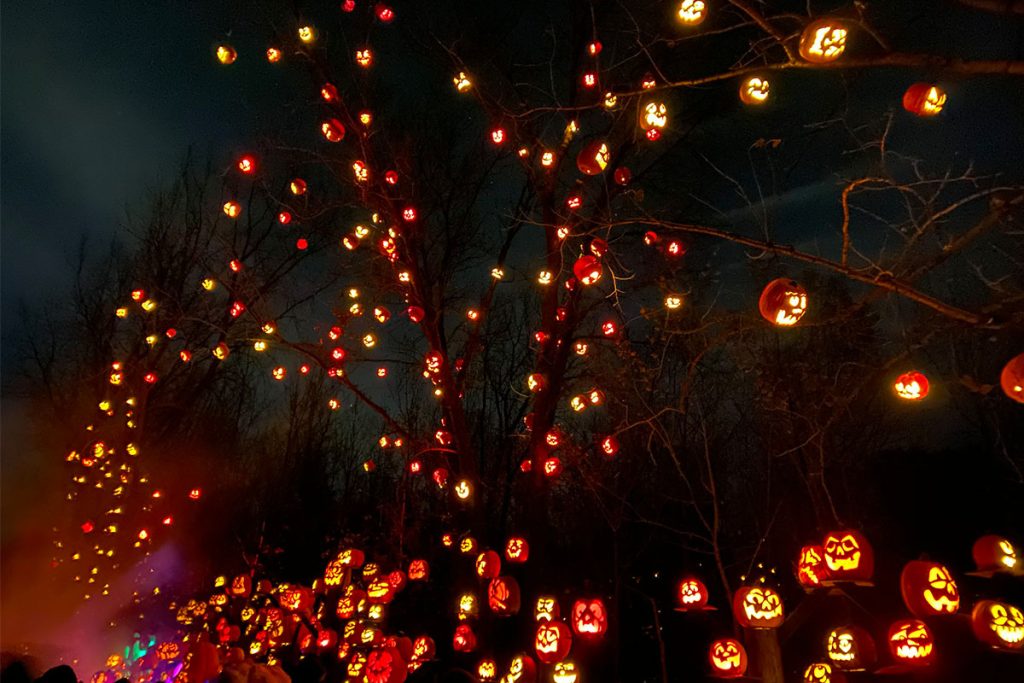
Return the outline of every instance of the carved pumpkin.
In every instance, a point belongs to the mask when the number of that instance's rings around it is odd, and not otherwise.
[[[713,675],[719,678],[739,678],[745,674],[748,663],[747,653],[741,643],[733,638],[722,638],[711,643],[709,650],[709,660]]]
[[[584,255],[577,259],[573,266],[573,272],[578,281],[586,286],[593,285],[601,279],[603,273],[603,269],[601,263],[596,257],[589,255]]]
[[[902,99],[902,103],[905,110],[917,116],[934,116],[941,112],[946,102],[947,96],[945,92],[936,86],[931,84],[922,82],[911,85],[906,91]]]
[[[774,589],[766,586],[746,586],[738,589],[735,594],[733,604],[733,610],[735,618],[740,624],[749,628],[758,628],[763,629],[779,627],[784,622],[784,612],[781,597]]]
[[[645,103],[641,110],[639,123],[641,128],[646,131],[663,129],[667,124],[668,117],[666,105],[662,102],[652,102]]]
[[[907,607],[915,616],[922,617],[946,614],[954,614],[959,610],[960,598],[958,587],[949,569],[943,565],[937,563],[924,561],[911,561],[906,564],[901,574],[900,586],[903,599]]]
[[[1016,549],[1008,539],[994,535],[985,535],[976,540],[972,548],[972,556],[979,572],[1002,572],[1015,570],[1018,563]]]
[[[900,375],[894,383],[894,389],[898,397],[907,400],[920,400],[926,397],[929,392],[929,382],[927,378],[923,373],[916,371],[910,371]]]
[[[745,104],[752,105],[757,105],[764,104],[768,99],[770,92],[770,83],[766,76],[760,75],[746,78],[741,84],[739,91],[740,100]]]
[[[232,596],[239,597],[247,597],[251,594],[252,588],[252,580],[250,576],[244,574],[233,577],[229,590],[229,591]]]
[[[520,591],[518,583],[512,576],[498,576],[489,583],[487,592],[489,608],[498,616],[509,616],[518,613],[520,606]]]
[[[477,670],[478,678],[483,682],[493,681],[496,676],[496,662],[492,659],[483,659],[478,663]]]
[[[677,610],[682,611],[701,610],[707,605],[708,599],[708,592],[706,587],[699,579],[693,578],[689,578],[679,582],[675,591],[676,598]]]
[[[811,664],[805,669],[802,681],[805,683],[845,683],[846,678],[840,671],[834,670],[831,664],[824,662],[816,662]]]
[[[807,294],[805,289],[796,281],[783,278],[778,278],[768,283],[763,290],[759,300],[759,309],[761,316],[773,324],[780,326],[791,326],[796,324],[803,316],[807,308]]]
[[[550,621],[559,618],[560,614],[560,608],[556,598],[542,595],[538,597],[535,603],[534,614],[535,621]]]
[[[912,665],[925,665],[931,662],[934,652],[934,640],[930,631],[925,623],[916,619],[905,619],[894,622],[891,626],[888,633],[889,650],[894,659],[902,663]]]
[[[840,57],[845,50],[849,30],[841,23],[831,18],[822,18],[809,23],[802,32],[799,44],[799,54],[806,61],[813,63],[826,63],[834,61]]]
[[[1003,392],[1010,398],[1019,403],[1024,403],[1024,352],[1009,361],[1004,367],[1000,376],[1000,382]]]
[[[389,580],[387,576],[376,576],[367,586],[366,594],[369,602],[375,604],[387,604],[394,598],[395,592],[395,588]]]
[[[849,670],[862,670],[875,664],[877,656],[874,640],[866,630],[856,626],[836,627],[830,631],[826,643],[826,650],[829,660],[840,669]]]
[[[351,568],[357,568],[362,566],[365,560],[365,555],[362,550],[354,549],[347,549],[340,552],[337,557],[343,566]]]
[[[508,683],[535,683],[536,679],[536,664],[532,657],[521,653],[512,658],[510,663],[508,672],[505,678]]]
[[[874,566],[874,559],[873,550],[866,538],[859,532],[855,530],[830,531],[824,538],[823,547],[825,559],[830,581],[867,581],[872,578]]]
[[[487,579],[493,579],[500,573],[501,565],[501,561],[499,556],[494,550],[488,550],[478,555],[475,565],[477,575],[482,578]]]
[[[703,22],[706,17],[706,11],[707,9],[705,0],[682,0],[679,5],[677,11],[677,17],[682,23],[693,26],[698,25]]]
[[[575,662],[567,660],[555,664],[552,676],[553,683],[577,683],[578,677],[578,670]]]
[[[476,596],[471,593],[464,593],[459,596],[457,606],[457,612],[459,620],[465,620],[475,618],[478,614],[478,605]]]
[[[412,581],[427,581],[429,578],[429,563],[424,559],[415,559],[410,562],[408,573],[408,578]]]
[[[525,563],[529,556],[529,545],[525,538],[513,536],[508,539],[505,549],[505,557],[511,563]]]
[[[324,582],[326,586],[338,586],[346,581],[346,576],[347,568],[339,559],[335,559],[328,563],[324,573]]]
[[[806,588],[814,588],[819,586],[823,580],[828,577],[828,569],[824,557],[823,547],[819,545],[809,545],[801,548],[800,556],[797,566],[797,577],[800,584]]]
[[[364,673],[366,683],[401,683],[405,680],[408,670],[404,661],[397,648],[381,648],[373,650],[367,655]]]
[[[572,635],[570,630],[564,623],[555,621],[545,621],[538,624],[534,641],[534,646],[538,659],[545,664],[552,664],[565,658],[571,649],[572,643]]]
[[[982,600],[976,604],[971,614],[972,628],[977,638],[982,642],[996,648],[1021,649],[1024,645],[1024,614],[1020,608],[1010,604],[989,600]]]
[[[453,637],[453,649],[457,652],[471,652],[476,649],[477,641],[475,634],[468,624],[463,623],[458,625],[455,630]]]
[[[586,638],[597,638],[603,636],[607,629],[607,622],[608,616],[606,607],[602,600],[598,598],[591,599],[578,599],[573,605],[571,613],[571,622],[573,630],[577,635]]]
[[[283,585],[279,587],[278,597],[278,601],[281,607],[291,611],[307,611],[313,604],[313,595],[311,590],[303,586]]]
[[[436,651],[435,643],[430,636],[423,635],[418,637],[413,641],[412,648],[412,658],[417,661],[421,662],[428,661],[433,659]]]
[[[606,169],[610,161],[610,150],[606,142],[598,140],[588,144],[582,149],[577,157],[577,167],[581,173],[591,176],[600,174]]]

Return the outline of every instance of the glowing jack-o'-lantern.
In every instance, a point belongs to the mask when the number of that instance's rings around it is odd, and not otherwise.
[[[845,683],[846,677],[840,672],[834,669],[831,664],[824,662],[816,662],[811,664],[805,669],[802,680],[805,683]]]
[[[765,286],[759,300],[759,309],[761,316],[773,324],[780,326],[791,326],[796,324],[803,316],[807,308],[807,292],[797,281],[781,278],[772,281]]]
[[[415,559],[410,562],[408,573],[408,579],[414,581],[427,581],[429,578],[429,563],[424,559]]]
[[[915,616],[922,617],[945,614],[955,614],[959,608],[960,598],[958,587],[948,568],[938,563],[923,561],[911,561],[906,564],[901,574],[900,586],[903,599],[907,607]]]
[[[229,65],[235,62],[237,58],[237,52],[231,45],[225,44],[220,44],[215,47],[215,56],[220,63],[224,65]]]
[[[830,661],[840,669],[849,670],[863,670],[873,665],[877,656],[874,641],[870,634],[865,630],[856,626],[846,626],[832,629],[827,637],[826,646],[826,651]]]
[[[976,540],[972,548],[972,555],[978,571],[985,572],[1011,571],[1016,569],[1018,563],[1016,549],[1008,539],[994,535],[985,535]]]
[[[340,585],[345,581],[347,568],[339,559],[335,559],[328,563],[324,573],[324,584],[331,587]]]
[[[848,29],[841,23],[831,18],[822,18],[809,23],[802,32],[799,44],[799,54],[805,60],[812,63],[828,63],[837,59],[845,52],[848,33]]]
[[[819,545],[802,546],[797,566],[797,577],[800,584],[806,588],[816,588],[828,575],[828,570],[825,561],[823,548]]]
[[[343,566],[353,568],[361,567],[365,561],[365,553],[358,549],[345,549],[338,553],[337,559]]]
[[[912,619],[904,619],[893,623],[888,632],[889,650],[894,659],[902,663],[912,665],[926,665],[932,661],[934,652],[934,639],[926,624],[920,620]]]
[[[1024,403],[1024,352],[1009,361],[1004,367],[1000,376],[1000,384],[1003,391],[1009,398],[1019,403]]]
[[[475,566],[477,575],[482,578],[487,579],[493,579],[500,573],[501,565],[501,561],[499,556],[494,550],[488,550],[479,554],[476,560]]]
[[[476,649],[477,641],[475,634],[468,624],[463,623],[458,625],[455,630],[453,637],[453,649],[457,652],[471,652]]]
[[[397,648],[385,647],[370,651],[367,655],[364,670],[365,683],[402,683],[406,678],[408,670],[404,660]]]
[[[1024,614],[1019,607],[1005,603],[989,600],[982,600],[976,604],[971,614],[972,628],[977,638],[982,642],[996,648],[1021,649],[1024,645]]]
[[[573,605],[571,613],[571,622],[573,630],[577,635],[586,638],[595,638],[603,636],[607,629],[607,610],[602,600],[598,598],[577,600]]]
[[[923,399],[929,394],[929,382],[927,378],[923,373],[916,371],[910,371],[900,375],[896,380],[893,385],[896,395],[900,398],[914,401]]]
[[[506,683],[534,683],[536,679],[536,664],[532,657],[523,653],[515,655],[510,662],[508,672],[505,677]]]
[[[577,666],[574,662],[567,660],[555,664],[552,676],[553,683],[577,683],[579,677]]]
[[[734,597],[733,610],[735,618],[741,625],[751,628],[778,628],[784,621],[784,612],[781,597],[774,589],[766,586],[746,586],[737,590]]]
[[[509,538],[506,543],[505,552],[506,559],[511,563],[522,563],[526,562],[529,556],[529,545],[525,538],[513,536]]]
[[[478,605],[476,595],[467,592],[460,595],[457,604],[457,611],[459,620],[465,620],[476,617],[478,613]]]
[[[534,609],[534,615],[535,621],[550,621],[556,619],[560,616],[560,608],[556,598],[542,595],[537,598]]]
[[[693,26],[698,25],[705,20],[707,8],[705,0],[682,0],[679,5],[676,13],[679,20],[684,24]]]
[[[420,662],[432,660],[435,654],[436,650],[435,644],[432,638],[424,635],[416,638],[413,643],[412,650],[412,658]]]
[[[483,659],[478,663],[477,670],[478,679],[483,682],[493,681],[496,676],[497,665],[493,659]]]
[[[946,102],[947,96],[945,92],[936,86],[928,83],[915,83],[908,88],[903,97],[902,103],[905,110],[918,116],[934,116],[941,112]]]
[[[874,567],[874,557],[873,550],[866,538],[859,532],[855,530],[830,531],[824,538],[823,547],[826,565],[829,570],[829,581],[867,581],[871,579]]]
[[[498,576],[491,580],[488,586],[487,594],[488,606],[497,616],[509,616],[518,613],[520,606],[520,591],[518,583],[512,576]]]
[[[747,654],[743,646],[738,640],[731,638],[722,638],[711,643],[708,656],[713,675],[719,678],[740,678],[746,673],[748,663]]]
[[[582,284],[587,286],[595,284],[601,279],[603,271],[600,261],[593,256],[585,255],[577,259],[573,266],[573,272],[575,276]]]
[[[682,580],[678,583],[675,591],[676,603],[676,611],[682,611],[701,610],[706,606],[708,599],[708,592],[706,586],[698,579],[692,578]]]
[[[770,92],[770,81],[764,76],[751,76],[743,81],[739,90],[739,95],[740,99],[744,104],[753,105],[764,104],[768,99]]]
[[[581,173],[592,176],[602,173],[607,167],[610,161],[610,150],[606,142],[598,140],[590,143],[582,149],[577,158],[577,167]]]
[[[538,624],[534,640],[534,646],[539,660],[546,664],[552,664],[565,658],[571,649],[572,641],[572,635],[570,630],[564,623],[555,621],[546,621]]]
[[[649,102],[644,104],[641,110],[639,123],[641,128],[646,131],[663,129],[667,124],[668,119],[667,106],[662,102]]]
[[[233,578],[229,588],[229,592],[232,596],[239,597],[248,597],[252,590],[252,580],[250,576],[242,574]]]

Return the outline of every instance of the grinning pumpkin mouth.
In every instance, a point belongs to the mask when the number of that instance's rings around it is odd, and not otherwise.
[[[701,597],[699,594],[683,594],[681,597],[682,602],[687,604],[700,601]]]
[[[855,659],[855,654],[851,652],[845,652],[831,651],[829,654],[831,659],[838,661],[846,662],[851,661]]]
[[[1002,626],[994,626],[993,628],[999,638],[1006,643],[1015,644],[1024,641],[1024,627]]]
[[[919,659],[928,657],[932,651],[932,644],[928,643],[921,645],[905,644],[897,647],[897,654],[900,658],[909,659]]]
[[[724,669],[731,669],[739,666],[740,662],[740,658],[737,654],[733,656],[728,656],[724,658],[719,657],[719,668]]]
[[[748,618],[752,620],[763,620],[775,618],[776,613],[770,609],[766,611],[758,608],[758,607],[747,604],[743,607]]]

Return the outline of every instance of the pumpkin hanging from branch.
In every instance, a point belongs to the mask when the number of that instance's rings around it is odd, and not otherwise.
[[[834,19],[825,17],[814,21],[806,25],[801,35],[798,51],[800,55],[805,61],[818,64],[828,63],[836,60],[845,52],[848,35],[848,30],[844,24]]]
[[[733,602],[733,612],[737,622],[746,627],[757,629],[771,629],[780,627],[784,620],[784,610],[781,596],[773,588],[766,586],[746,586],[738,589],[735,594]]]
[[[1021,609],[1013,605],[992,600],[983,600],[976,603],[971,615],[972,630],[979,641],[995,648],[1018,650],[1024,647],[1024,614]]]
[[[739,98],[744,104],[751,105],[760,105],[767,102],[770,92],[770,83],[766,76],[762,75],[756,75],[744,79],[739,88]]]
[[[930,388],[929,382],[926,376],[921,372],[913,370],[902,374],[896,379],[893,386],[895,392],[899,398],[912,401],[922,400],[928,395]]]
[[[1010,398],[1019,403],[1024,403],[1024,352],[1009,361],[1004,367],[1000,376],[1000,382],[1003,392]]]
[[[807,308],[807,292],[800,284],[793,280],[782,278],[778,278],[768,283],[763,290],[759,300],[759,310],[761,315],[772,324],[780,326],[791,326],[796,324],[803,316]]]
[[[712,675],[718,678],[738,678],[745,675],[748,664],[748,657],[743,645],[737,640],[733,638],[722,638],[712,642],[709,648],[708,655]]]
[[[925,117],[936,115],[942,111],[947,99],[946,93],[938,87],[932,84],[920,82],[910,86],[905,92],[902,99],[902,103],[905,110],[917,116]]]
[[[590,143],[581,150],[577,157],[577,166],[580,172],[586,175],[591,176],[597,175],[605,171],[610,161],[610,157],[611,153],[607,143],[601,140],[597,140]]]
[[[901,573],[900,585],[902,597],[907,607],[915,616],[923,617],[957,613],[960,603],[960,596],[958,587],[949,569],[943,565],[938,563],[919,560],[908,562]]]
[[[877,656],[874,640],[865,629],[855,626],[842,626],[831,630],[826,641],[826,652],[830,661],[837,667],[841,669],[854,671],[867,669],[875,663]]]

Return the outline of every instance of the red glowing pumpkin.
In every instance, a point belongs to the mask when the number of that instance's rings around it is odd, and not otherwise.
[[[586,638],[597,638],[603,636],[607,629],[608,625],[607,621],[608,617],[607,610],[603,601],[599,598],[579,599],[572,605],[571,620],[573,630],[578,636]]]
[[[453,649],[457,652],[461,652],[466,653],[471,652],[476,649],[477,643],[476,635],[468,624],[459,624],[456,628],[453,637]]]
[[[534,641],[534,646],[538,659],[545,664],[552,664],[566,658],[572,646],[572,635],[570,630],[564,623],[556,621],[545,621],[538,623]]]
[[[522,563],[526,562],[529,556],[529,545],[525,538],[514,536],[507,539],[505,550],[505,557],[511,563]]]
[[[1024,403],[1024,352],[1009,361],[1004,367],[1000,376],[1000,384],[1003,391],[1009,398],[1019,403]]]
[[[783,278],[778,278],[768,283],[763,290],[759,300],[759,311],[763,318],[776,326],[791,326],[796,324],[803,316],[807,308],[807,291],[796,281]]]
[[[800,555],[797,566],[797,578],[802,587],[812,589],[818,587],[824,579],[828,578],[828,570],[825,560],[823,547],[819,545],[809,545],[801,548]]]
[[[479,554],[475,564],[477,575],[482,578],[487,579],[493,579],[500,573],[501,565],[501,561],[499,555],[494,550],[488,550]]]
[[[510,616],[518,613],[520,606],[520,591],[518,583],[513,577],[505,576],[497,576],[489,582],[487,592],[489,608],[498,616]]]
[[[595,256],[586,255],[578,258],[574,264],[573,269],[574,275],[582,284],[587,286],[592,285],[600,280],[603,273],[603,269],[599,260]]]
[[[904,619],[893,622],[888,632],[888,640],[890,652],[896,661],[913,666],[927,665],[932,661],[934,653],[934,640],[930,630],[924,622],[916,619]]]
[[[907,89],[902,99],[902,103],[905,110],[917,116],[925,117],[936,115],[941,112],[946,102],[947,95],[941,88],[929,83],[918,82],[912,85]]]

